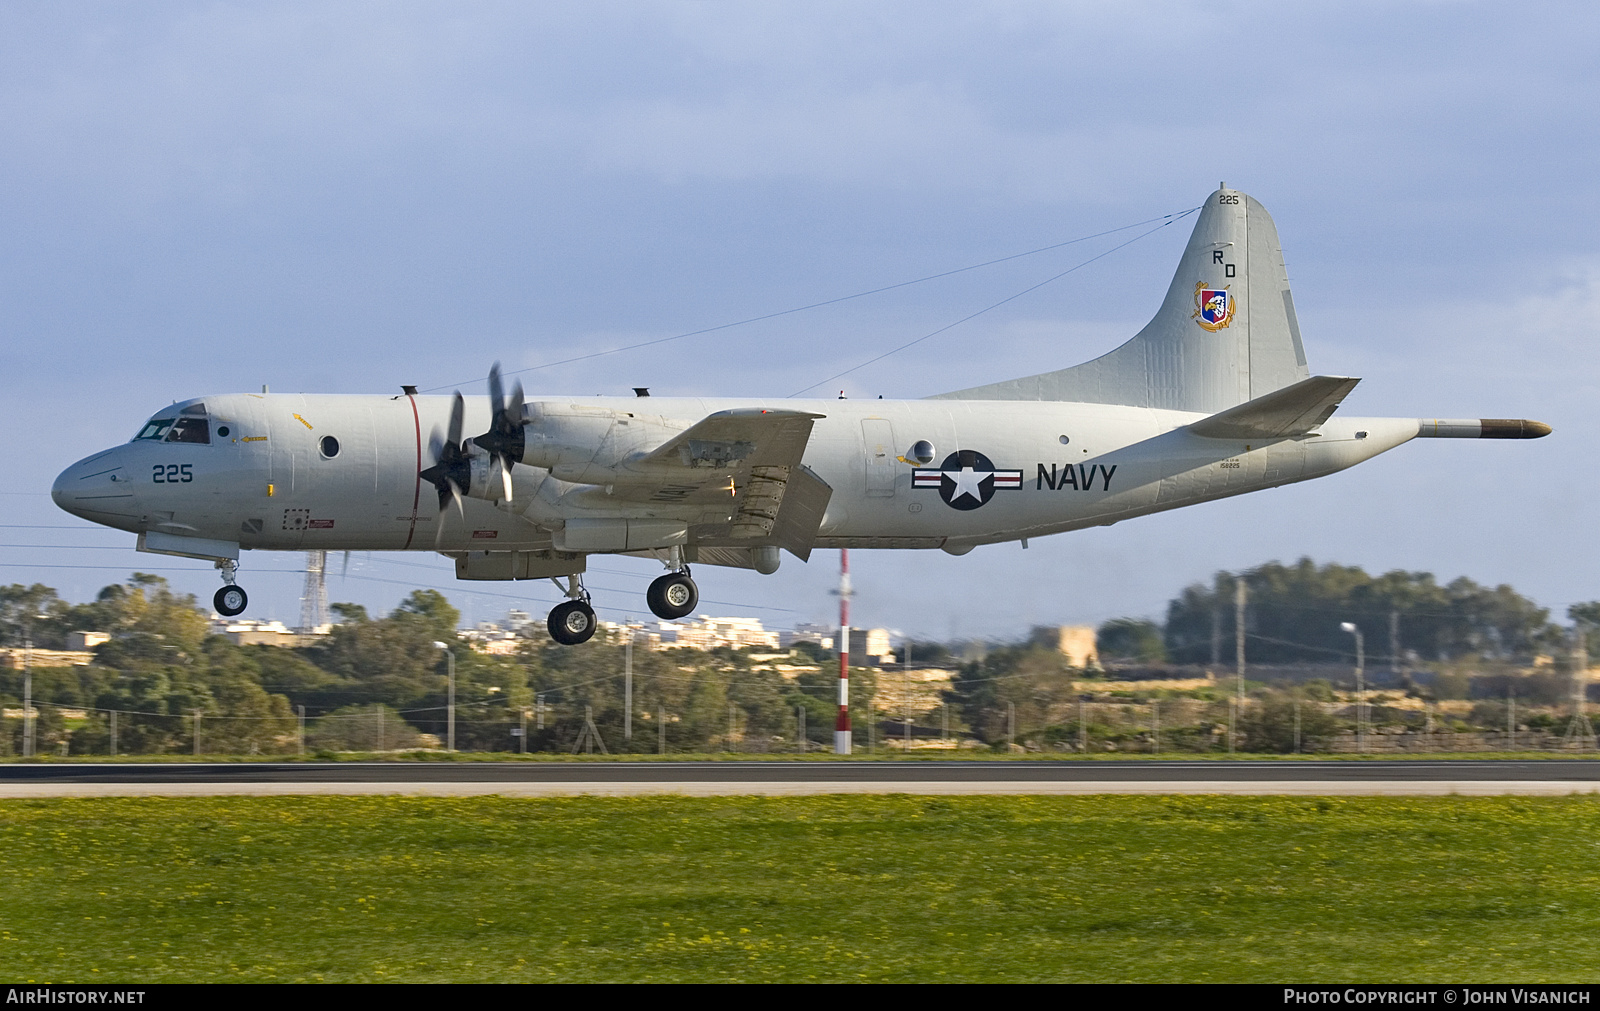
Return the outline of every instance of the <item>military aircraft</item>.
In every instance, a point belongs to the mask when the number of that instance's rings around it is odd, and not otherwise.
[[[183,401],[153,413],[130,442],[95,454],[63,470],[51,490],[56,504],[76,516],[138,535],[138,550],[214,561],[224,583],[213,601],[220,615],[238,615],[248,600],[235,578],[242,550],[435,551],[454,559],[457,578],[471,580],[555,579],[567,599],[549,612],[548,631],[561,644],[583,643],[597,628],[582,577],[591,554],[623,554],[658,559],[667,570],[646,591],[649,608],[664,620],[687,616],[699,601],[690,565],[722,565],[775,573],[783,550],[805,561],[816,548],[938,549],[959,556],[979,545],[1065,532],[1331,474],[1417,438],[1538,438],[1551,428],[1537,421],[1333,417],[1359,379],[1310,374],[1275,226],[1260,202],[1225,185],[1207,198],[1160,310],[1138,335],[1100,358],[1062,370],[911,400],[657,398],[640,388],[629,398],[506,395],[497,365],[489,374],[489,396],[341,395],[226,394]]]

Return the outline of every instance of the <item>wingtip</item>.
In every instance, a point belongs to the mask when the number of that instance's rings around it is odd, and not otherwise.
[[[1480,423],[1482,427],[1481,438],[1516,439],[1531,439],[1540,438],[1550,435],[1553,430],[1550,425],[1537,421],[1522,419],[1482,419]]]

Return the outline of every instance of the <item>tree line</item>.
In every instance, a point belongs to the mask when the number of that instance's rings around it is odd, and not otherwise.
[[[578,648],[558,646],[543,636],[525,641],[513,656],[495,656],[472,650],[457,635],[460,614],[438,590],[415,590],[389,615],[373,618],[359,604],[333,604],[340,621],[320,642],[300,648],[238,644],[209,632],[208,618],[191,595],[177,593],[159,576],[136,574],[126,583],[106,587],[89,603],[71,604],[43,585],[0,587],[0,632],[10,644],[61,650],[74,629],[109,633],[89,666],[37,667],[32,678],[41,753],[66,745],[71,753],[107,754],[115,731],[119,753],[291,753],[299,749],[301,712],[306,715],[306,746],[314,750],[393,750],[446,740],[449,667],[442,642],[454,657],[457,750],[568,750],[590,713],[608,750],[796,749],[800,727],[814,746],[831,743],[836,707],[836,673],[825,664],[789,679],[736,650],[633,650],[633,740],[622,740],[625,647],[598,638]],[[23,671],[0,671],[0,699],[13,710],[21,704]],[[12,718],[0,734],[0,753],[19,754],[23,720]],[[874,673],[865,669],[852,678],[853,703],[863,706],[875,687]],[[69,727],[62,712],[82,709],[87,715]]]
[[[294,753],[304,743],[311,751],[386,750],[436,745],[446,738],[447,645],[456,670],[456,743],[459,750],[569,751],[590,717],[610,751],[798,750],[800,734],[815,749],[831,745],[837,693],[833,655],[805,644],[788,660],[790,678],[743,650],[634,650],[632,740],[624,740],[624,646],[598,638],[581,647],[559,647],[542,636],[522,641],[514,656],[489,655],[468,648],[457,636],[460,614],[438,590],[416,590],[388,615],[373,617],[357,604],[334,604],[340,622],[316,643],[301,647],[241,646],[211,632],[206,612],[158,576],[137,573],[85,603],[69,603],[43,584],[0,586],[0,639],[60,650],[73,630],[109,633],[89,666],[39,668],[34,675],[39,750],[91,754],[122,753]],[[1556,667],[1510,682],[1509,665],[1567,649],[1572,632],[1551,622],[1549,612],[1507,586],[1485,587],[1463,577],[1442,584],[1430,573],[1392,572],[1373,578],[1359,568],[1301,560],[1293,565],[1274,563],[1187,587],[1169,602],[1164,622],[1122,617],[1101,625],[1097,645],[1107,663],[1232,665],[1236,586],[1246,586],[1247,657],[1250,664],[1349,663],[1353,645],[1341,622],[1364,629],[1369,664],[1388,665],[1392,629],[1403,661],[1423,673],[1429,698],[1484,697],[1480,723],[1505,722],[1502,698],[1517,693],[1525,704],[1557,704],[1569,682]],[[1145,732],[1078,705],[1082,671],[1068,666],[1048,629],[1018,644],[991,648],[985,657],[961,665],[942,643],[915,643],[917,659],[960,667],[943,696],[959,733],[998,747],[1022,735],[1055,747],[1080,741],[1092,721],[1106,741]],[[1295,709],[1307,737],[1327,729],[1328,685],[1276,690],[1257,685],[1254,705],[1229,727],[1235,742],[1282,748],[1295,700],[1319,703]],[[1170,742],[1187,737],[1193,750],[1214,749],[1223,715],[1178,707],[1190,728],[1167,727]],[[877,672],[853,668],[851,705],[861,731],[877,689]],[[23,695],[21,670],[0,670],[0,701],[15,712]],[[23,720],[10,718],[0,730],[0,753],[18,754]],[[1574,626],[1600,624],[1600,601],[1568,608]],[[1485,676],[1467,677],[1475,663]]]
[[[1290,565],[1272,562],[1241,573],[1218,572],[1209,583],[1190,584],[1167,604],[1164,622],[1122,617],[1100,627],[1098,645],[1102,658],[1134,662],[1232,665],[1234,658],[1237,587],[1243,583],[1247,661],[1265,664],[1353,662],[1356,641],[1341,625],[1351,623],[1362,631],[1368,661],[1386,666],[1466,660],[1530,662],[1536,657],[1562,655],[1570,650],[1574,631],[1550,621],[1550,611],[1505,584],[1484,586],[1463,575],[1443,584],[1431,573],[1396,570],[1373,577],[1357,566],[1322,564],[1305,557]],[[1569,621],[1600,628],[1600,601],[1569,606]],[[1587,643],[1591,654],[1600,658],[1600,634]]]

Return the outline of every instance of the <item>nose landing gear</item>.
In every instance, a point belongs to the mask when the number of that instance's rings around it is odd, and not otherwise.
[[[597,629],[597,618],[589,602],[589,593],[583,588],[580,576],[570,575],[564,593],[569,599],[551,610],[547,622],[549,633],[556,642],[565,645],[578,645],[591,639]]]
[[[224,559],[216,562],[216,566],[220,571],[225,584],[215,595],[213,599],[214,608],[221,616],[232,617],[241,614],[248,606],[248,597],[245,591],[234,582],[238,564],[232,560]]]

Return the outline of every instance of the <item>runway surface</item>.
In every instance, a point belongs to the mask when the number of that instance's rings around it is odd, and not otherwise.
[[[1557,795],[1600,792],[1600,760],[1443,760],[1278,762],[1164,761],[1058,762],[957,761],[851,762],[593,762],[61,764],[0,765],[0,799],[77,796],[350,795],[517,796],[790,795],[872,793],[1030,795],[1147,794],[1314,795]]]

